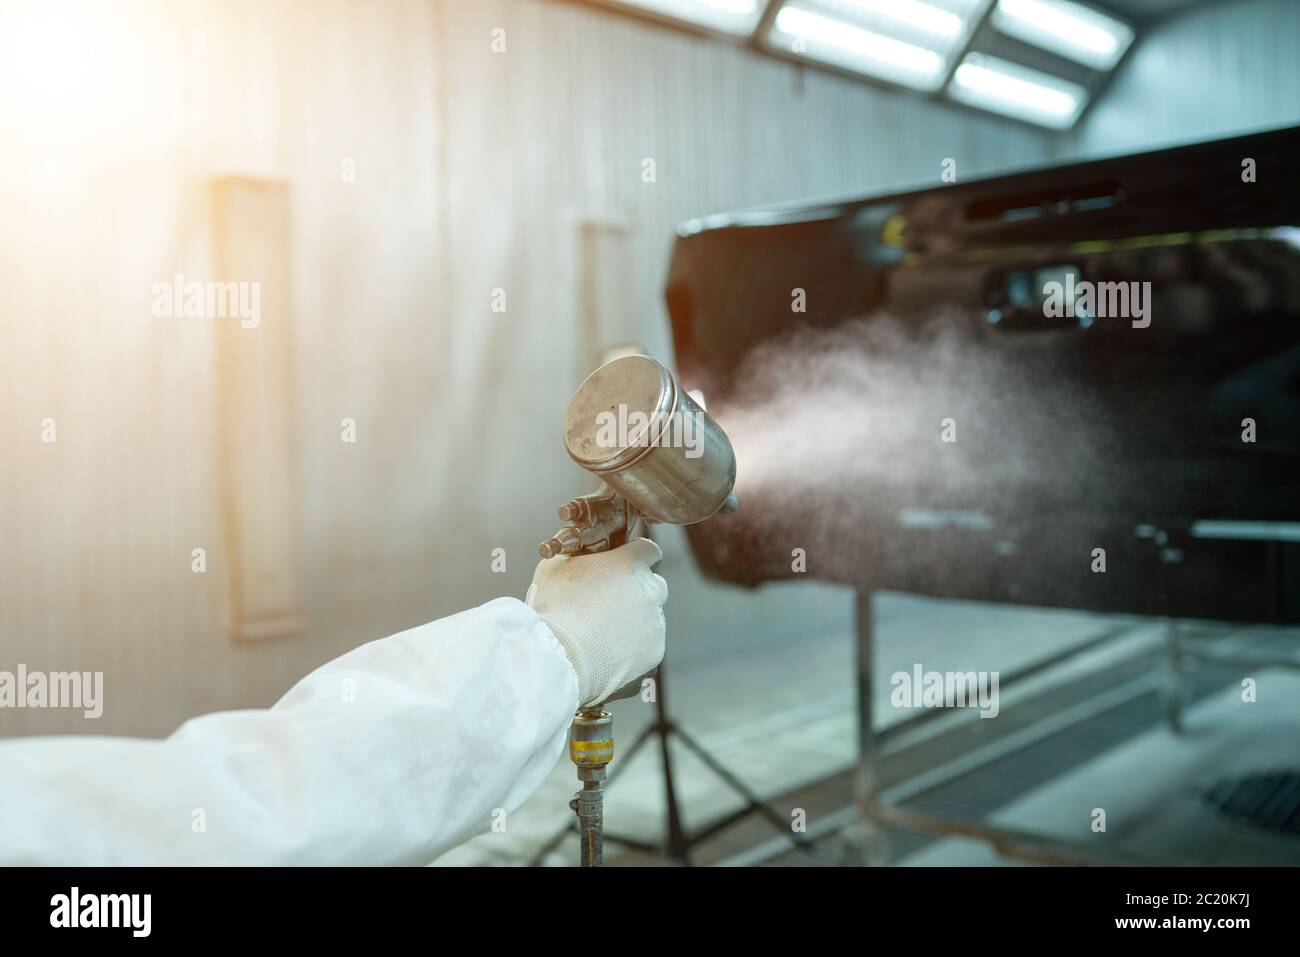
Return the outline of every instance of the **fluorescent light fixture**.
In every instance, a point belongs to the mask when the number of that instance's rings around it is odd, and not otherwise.
[[[1060,78],[992,56],[972,53],[964,59],[955,72],[947,92],[952,99],[976,107],[1055,129],[1066,129],[1073,125],[1087,100],[1087,92],[1083,87]]]
[[[776,16],[769,42],[775,48],[787,50],[804,57],[921,90],[934,91],[946,73],[946,58],[935,49],[898,39],[804,7],[787,5],[782,7]],[[927,5],[911,0],[914,7]]]
[[[1134,40],[1134,31],[1127,25],[1090,7],[1068,0],[999,0],[991,19],[993,28],[1011,37],[1039,47],[1097,70],[1107,71],[1113,68]]]
[[[740,36],[748,36],[755,30],[763,10],[764,3],[759,0],[606,0],[614,5],[638,9],[705,28]]]
[[[955,37],[962,33],[966,25],[962,17],[952,11],[918,0],[842,0],[842,6],[865,14],[941,37]]]

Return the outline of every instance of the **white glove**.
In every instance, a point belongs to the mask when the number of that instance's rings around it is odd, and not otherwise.
[[[541,617],[563,647],[577,674],[580,706],[602,703],[620,688],[652,671],[662,660],[665,644],[665,622],[662,607],[667,597],[667,582],[651,570],[663,557],[658,545],[647,539],[639,539],[610,551],[578,556],[560,556],[539,562],[525,600]]]

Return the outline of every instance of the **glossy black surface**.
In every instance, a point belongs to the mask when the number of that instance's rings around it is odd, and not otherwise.
[[[782,396],[817,395],[823,367],[841,378],[816,415],[844,427],[834,454],[791,441],[786,481],[746,487],[745,441],[738,443],[740,512],[689,529],[691,547],[709,575],[745,584],[793,576],[791,550],[807,550],[807,575],[932,595],[1253,621],[1300,621],[1300,547],[1287,523],[1300,523],[1300,128],[837,205],[756,211],[687,224],[677,242],[666,292],[681,379],[688,388],[703,388],[719,421],[782,430]],[[1149,283],[1149,324],[1128,316],[1047,317],[1040,301],[1046,281]],[[888,422],[891,444],[877,443],[855,419]],[[951,416],[960,431],[955,447],[939,443],[940,420]],[[1091,555],[1105,548],[1107,572],[1093,572]],[[1204,521],[1260,522],[1240,532]],[[795,289],[804,290],[807,312],[790,310]],[[1255,442],[1242,441],[1246,418],[1254,422]],[[845,373],[857,350],[863,375]],[[888,391],[855,382],[873,375]],[[1247,159],[1254,161],[1254,182],[1242,176]],[[775,399],[759,416],[765,390]]]

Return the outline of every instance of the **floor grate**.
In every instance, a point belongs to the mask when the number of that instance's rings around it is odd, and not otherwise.
[[[1232,820],[1264,829],[1300,836],[1300,770],[1286,769],[1226,779],[1216,783],[1202,795],[1207,804],[1218,813]]]

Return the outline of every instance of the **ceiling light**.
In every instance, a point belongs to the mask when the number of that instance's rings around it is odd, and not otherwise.
[[[974,53],[968,55],[958,67],[948,88],[948,94],[952,99],[980,108],[1056,129],[1066,129],[1073,125],[1087,99],[1087,92],[1083,87],[1054,76],[998,58]]]
[[[843,5],[858,11],[942,37],[954,37],[962,32],[965,24],[962,18],[955,13],[937,6],[917,0],[843,0]]]
[[[764,6],[759,0],[612,0],[616,5],[635,8],[710,29],[735,35],[746,36],[752,34],[756,27]]]
[[[922,90],[934,90],[943,79],[946,65],[945,57],[933,49],[911,43],[860,27],[843,20],[811,11],[800,6],[784,6],[777,14],[770,39],[773,45],[811,59]],[[926,6],[915,2],[916,7]]]
[[[1133,41],[1135,32],[1127,25],[1092,8],[1067,0],[1000,0],[992,15],[992,25],[999,32],[1078,62],[1094,69],[1106,71],[1112,69]]]

